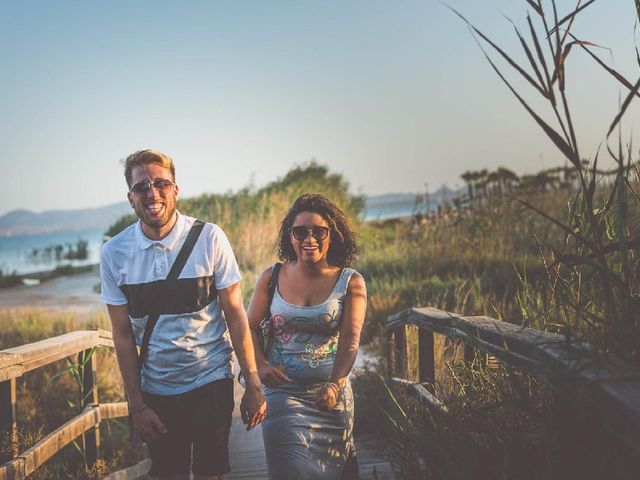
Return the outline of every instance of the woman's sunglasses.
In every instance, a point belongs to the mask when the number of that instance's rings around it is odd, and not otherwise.
[[[153,187],[161,193],[167,193],[171,187],[173,187],[174,183],[167,179],[163,179],[159,178],[151,182],[147,180],[142,181],[135,184],[130,188],[130,191],[137,195],[146,195],[151,189]]]
[[[329,228],[327,227],[316,226],[312,227],[300,226],[293,226],[291,231],[295,239],[302,241],[306,239],[309,234],[310,234],[319,242],[326,239],[329,233]]]

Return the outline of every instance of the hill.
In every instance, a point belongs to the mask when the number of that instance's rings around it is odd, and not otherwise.
[[[107,206],[87,209],[53,210],[48,210],[41,212],[33,212],[25,209],[11,211],[0,217],[0,236],[8,236],[28,234],[50,233],[60,231],[70,231],[94,228],[101,228],[106,229],[120,217],[131,212],[131,208],[127,202],[121,202]]]

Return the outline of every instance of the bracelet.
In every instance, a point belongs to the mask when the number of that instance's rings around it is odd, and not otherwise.
[[[143,406],[135,410],[129,409],[129,415],[134,415],[139,413],[143,411],[148,408],[149,408],[145,403]]]
[[[329,388],[333,390],[336,397],[338,397],[342,391],[342,390],[338,384],[333,382],[327,382],[329,383],[325,383],[324,386],[325,388]]]

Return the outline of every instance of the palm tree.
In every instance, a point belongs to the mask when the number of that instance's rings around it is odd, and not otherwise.
[[[475,172],[471,171],[465,171],[461,176],[461,177],[465,183],[466,183],[468,188],[468,192],[469,202],[472,202],[473,200],[474,193],[473,188],[473,182],[475,178]]]
[[[513,188],[513,184],[518,182],[520,177],[512,171],[508,169],[503,167],[499,167],[497,171],[500,181],[501,189],[501,193],[504,193],[505,190],[511,192]]]

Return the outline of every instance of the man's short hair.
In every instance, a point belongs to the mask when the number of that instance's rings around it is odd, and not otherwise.
[[[168,156],[160,152],[150,149],[145,149],[137,151],[126,158],[124,162],[125,171],[124,172],[126,181],[129,188],[131,187],[132,177],[132,171],[136,166],[152,164],[157,164],[171,171],[171,179],[175,184],[175,167],[172,159]]]

